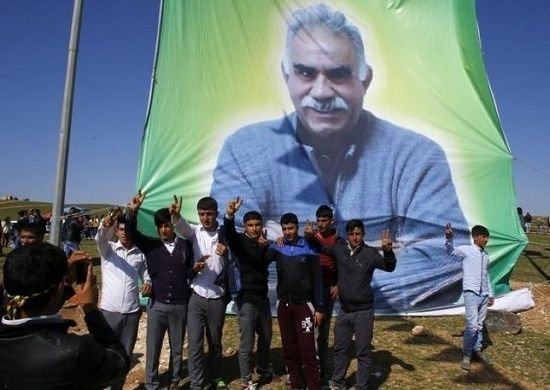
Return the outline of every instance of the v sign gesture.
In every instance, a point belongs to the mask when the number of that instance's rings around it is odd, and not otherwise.
[[[382,250],[385,252],[391,252],[392,250],[392,241],[391,239],[389,230],[384,230],[382,236]]]

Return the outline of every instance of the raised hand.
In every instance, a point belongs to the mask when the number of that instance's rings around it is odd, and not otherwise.
[[[146,282],[141,286],[140,291],[143,297],[151,297],[153,291],[151,283]]]
[[[269,243],[267,239],[267,230],[265,229],[263,229],[259,237],[258,238],[258,244],[262,246],[267,246]]]
[[[118,218],[122,211],[119,207],[111,209],[110,209],[109,213],[104,217],[102,222],[105,227],[111,227],[113,224]]]
[[[314,316],[315,326],[318,327],[320,326],[324,318],[324,314],[320,312],[315,312]]]
[[[141,206],[143,202],[145,197],[145,193],[143,193],[140,189],[136,195],[135,195],[127,206],[131,212],[137,212]]]
[[[206,260],[211,256],[209,255],[204,255],[195,262],[193,266],[193,271],[195,272],[199,272],[207,266]]]
[[[392,246],[393,244],[391,239],[389,230],[384,230],[382,236],[382,249],[384,252],[388,252],[392,251]]]
[[[228,202],[226,210],[226,214],[230,217],[233,217],[237,212],[240,208],[244,200],[239,198],[241,197],[237,197],[237,198]]]
[[[450,223],[448,223],[446,224],[445,233],[445,238],[447,239],[451,239],[453,236],[453,231]]]
[[[304,235],[307,237],[312,237],[315,233],[315,231],[313,225],[310,221],[306,221],[306,223],[304,227]]]
[[[182,196],[179,197],[179,198],[175,195],[173,195],[173,202],[170,207],[169,210],[171,215],[176,216],[180,216],[182,204]]]
[[[338,287],[339,286],[335,285],[330,287],[330,297],[334,302],[337,299],[339,294]]]
[[[228,252],[228,248],[226,245],[219,243],[217,243],[215,251],[216,255],[221,256],[226,256]]]
[[[96,282],[96,278],[93,272],[93,266],[90,261],[87,271],[86,280],[84,284],[77,286],[76,295],[78,303],[81,307],[85,313],[96,309],[98,301],[98,290]]]
[[[280,236],[275,239],[275,244],[280,248],[284,246],[284,236]]]
[[[76,280],[76,265],[83,262],[92,262],[92,255],[86,252],[79,250],[72,252],[72,253],[67,260],[68,264],[68,282],[71,283]]]

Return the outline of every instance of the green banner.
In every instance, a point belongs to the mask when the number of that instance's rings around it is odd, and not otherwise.
[[[173,193],[183,197],[183,215],[191,221],[197,221],[196,200],[210,194],[218,200],[221,215],[228,201],[238,196],[245,198],[237,220],[248,210],[260,210],[272,237],[278,236],[278,220],[283,213],[294,212],[302,222],[315,219],[316,208],[323,203],[333,207],[338,230],[345,236],[344,223],[356,217],[365,223],[368,244],[379,247],[383,230],[390,229],[399,263],[394,273],[375,272],[376,308],[381,312],[408,312],[455,305],[461,301],[461,261],[444,253],[444,226],[450,222],[455,230],[455,245],[470,243],[469,229],[478,223],[487,226],[491,234],[488,249],[491,259],[490,273],[496,295],[508,292],[508,275],[527,241],[518,222],[512,178],[512,156],[499,121],[483,63],[473,0],[397,0],[325,1],[315,8],[320,20],[336,12],[338,16],[325,24],[310,25],[303,9],[317,5],[318,1],[241,0],[237,1],[163,1],[151,99],[143,139],[137,186],[147,194],[140,218],[140,228],[154,236],[153,210],[170,205]]]

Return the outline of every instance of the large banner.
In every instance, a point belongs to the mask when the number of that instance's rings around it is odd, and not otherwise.
[[[377,312],[403,313],[456,305],[461,302],[461,260],[445,254],[443,232],[447,222],[455,228],[455,246],[470,242],[469,229],[478,223],[487,226],[491,233],[488,249],[491,257],[490,275],[496,295],[508,292],[508,275],[527,241],[517,219],[512,178],[512,155],[502,130],[484,69],[473,0],[348,0],[305,1],[246,0],[232,1],[166,0],[162,3],[156,62],[149,110],[143,139],[137,186],[147,194],[139,220],[142,230],[155,235],[152,212],[170,204],[173,193],[183,197],[183,214],[189,221],[197,221],[196,201],[209,194],[218,200],[221,217],[228,201],[238,196],[245,199],[236,221],[251,209],[261,211],[272,238],[279,236],[278,218],[287,211],[297,214],[301,222],[315,219],[315,211],[322,203],[333,207],[340,235],[345,236],[345,222],[355,217],[365,222],[367,244],[379,247],[383,230],[390,229],[398,259],[395,273],[374,272]]]

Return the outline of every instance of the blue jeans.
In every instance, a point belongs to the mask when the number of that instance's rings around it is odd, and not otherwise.
[[[479,352],[481,349],[483,334],[483,324],[487,314],[488,302],[488,295],[481,296],[471,291],[464,291],[463,295],[465,308],[465,328],[463,342],[463,354],[467,356],[472,356],[472,351]]]

